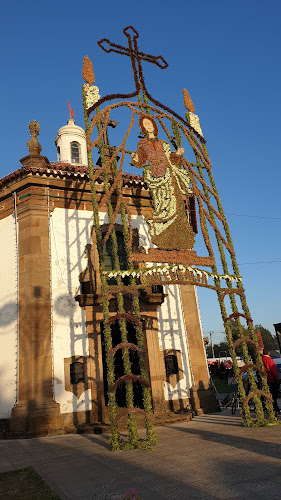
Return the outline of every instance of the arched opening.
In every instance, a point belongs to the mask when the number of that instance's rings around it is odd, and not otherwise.
[[[80,145],[78,142],[74,141],[70,143],[71,149],[71,163],[81,163]]]
[[[121,270],[126,270],[128,267],[126,251],[123,232],[119,231],[116,231],[117,246],[118,248],[117,253],[119,260]],[[112,246],[112,241],[110,237],[109,236],[104,247],[104,261],[106,270],[114,270],[114,260]],[[106,233],[103,233],[104,237]]]
[[[102,355],[103,363],[104,396],[106,406],[108,403],[108,393],[107,372],[106,353],[104,337],[104,325],[102,321],[101,324]],[[125,374],[121,348],[115,353],[114,374],[116,380]],[[142,385],[137,381],[133,383],[134,407],[144,409],[143,400]],[[116,402],[119,407],[126,407],[126,391],[125,382],[116,388]],[[140,375],[139,355],[136,351],[131,349],[129,354],[131,365],[132,374],[136,375]],[[111,325],[112,343],[114,347],[121,343],[121,334],[119,324],[117,323]],[[137,343],[135,326],[127,322],[128,343]]]

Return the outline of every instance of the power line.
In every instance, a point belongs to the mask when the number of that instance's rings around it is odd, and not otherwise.
[[[281,217],[275,217],[265,216],[253,215],[241,214],[227,213],[224,215],[233,216],[242,217],[255,218],[266,219],[277,220],[281,220]]]
[[[240,266],[243,265],[250,265],[263,264],[280,263],[281,261],[281,260],[273,260],[271,261],[266,261],[250,262],[242,263],[238,263],[236,264]],[[216,265],[222,267],[222,264],[218,264]]]
[[[242,265],[259,264],[263,264],[280,263],[281,261],[281,260],[274,260],[272,261],[266,261],[252,262],[240,263],[237,265]]]

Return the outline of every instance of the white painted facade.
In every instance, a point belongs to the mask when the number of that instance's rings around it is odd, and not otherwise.
[[[92,212],[86,211],[55,208],[51,216],[50,227],[51,251],[52,312],[53,355],[54,367],[54,392],[55,400],[60,403],[61,413],[68,413],[74,411],[83,411],[91,409],[91,393],[90,388],[82,394],[79,399],[71,392],[65,390],[64,358],[68,358],[74,355],[89,356],[89,350],[84,311],[75,300],[75,296],[80,293],[79,275],[87,266],[87,260],[85,256],[85,246],[91,242],[90,233],[92,222]]]
[[[165,285],[165,293],[169,294],[165,299],[162,305],[158,307],[158,336],[160,351],[171,349],[181,351],[183,374],[183,378],[179,381],[175,387],[166,381],[164,383],[164,388],[165,400],[182,399],[188,398],[190,395],[190,389],[192,385],[191,367],[189,361],[188,344],[180,291],[179,285]]]
[[[15,217],[11,215],[0,221],[0,234],[1,242],[6,242],[1,244],[0,274],[1,278],[0,297],[0,375],[1,379],[0,402],[0,419],[10,418],[12,409],[16,402],[16,393],[17,389],[16,385],[17,375],[17,330],[18,326],[17,287],[17,256],[16,233]]]
[[[76,125],[74,119],[69,119],[66,125],[60,128],[57,136],[55,140],[55,144],[57,149],[57,160],[60,162],[66,163],[83,165],[87,166],[88,162],[87,157],[87,152],[86,137],[84,129]],[[80,155],[79,153],[79,161],[74,162],[71,153],[71,144],[76,142],[79,146]]]
[[[91,410],[91,390],[87,390],[78,398],[71,392],[65,390],[65,374],[64,359],[75,355],[87,357],[89,353],[88,337],[86,331],[85,312],[74,299],[80,292],[79,274],[88,267],[85,250],[87,244],[91,243],[92,211],[55,208],[50,217],[51,273],[52,329],[54,392],[55,399],[60,405],[61,413]],[[1,260],[0,264],[1,282],[5,284],[0,291],[1,302],[0,313],[0,370],[2,390],[0,394],[0,418],[9,418],[13,407],[16,401],[17,361],[17,257],[15,217],[11,215],[0,221],[0,235],[5,244],[1,246]],[[188,398],[192,380],[189,362],[187,339],[179,286],[169,284],[164,291],[169,295],[158,309],[159,330],[158,335],[160,350],[175,349],[181,351],[184,376],[174,388],[167,382],[163,382],[166,400]],[[133,227],[139,230],[140,245],[148,249],[151,245],[147,226],[142,216],[133,216]],[[108,215],[103,212],[100,216],[100,224],[108,224]],[[121,217],[117,216],[116,224],[121,224]]]
[[[91,394],[89,389],[82,394],[79,401],[73,393],[65,390],[64,358],[68,358],[74,355],[79,356],[89,356],[89,351],[84,312],[75,300],[80,288],[79,275],[87,266],[87,260],[85,256],[85,249],[87,244],[91,243],[92,211],[85,211],[56,208],[51,216],[50,233],[51,240],[52,306],[54,373],[54,390],[55,400],[60,403],[62,413],[68,413],[74,411],[83,411],[91,409]],[[184,376],[173,389],[169,383],[164,382],[165,400],[188,397],[191,384],[191,377],[188,356],[188,348],[179,287],[175,285],[170,285],[166,287],[168,296],[162,305],[158,307],[159,332],[158,333],[160,350],[176,349],[181,351]],[[147,248],[151,245],[147,228],[142,216],[133,216],[133,227],[139,229],[140,245]],[[108,217],[106,213],[100,213],[100,225],[108,224]],[[116,224],[121,224],[121,217],[117,216]]]

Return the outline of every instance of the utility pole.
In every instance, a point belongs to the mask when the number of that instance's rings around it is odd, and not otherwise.
[[[213,343],[212,336],[214,332],[212,331],[209,332],[211,346],[213,358],[215,358],[214,353]]]

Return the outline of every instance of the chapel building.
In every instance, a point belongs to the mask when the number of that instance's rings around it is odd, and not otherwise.
[[[1,247],[0,366],[1,379],[0,406],[0,432],[3,437],[25,437],[68,432],[102,432],[108,429],[107,385],[99,263],[93,228],[93,216],[90,185],[87,170],[87,153],[85,131],[70,118],[67,125],[60,128],[56,138],[57,162],[50,163],[32,137],[28,144],[30,154],[20,160],[22,167],[0,180],[0,217]],[[216,411],[218,407],[210,383],[202,332],[196,286],[188,285],[157,285],[144,288],[139,297],[155,424],[161,424],[191,418],[193,414]],[[132,214],[133,230],[133,252],[141,252],[152,246],[144,217],[151,216],[152,206],[151,195],[142,177],[127,173],[123,179],[123,192]],[[121,218],[117,217],[115,225],[120,263],[126,266]],[[111,247],[109,240],[104,255],[107,270],[112,268]],[[107,211],[99,213],[102,231],[106,232],[109,224]],[[140,387],[134,384],[134,405],[142,407]],[[117,403],[121,407],[126,405],[124,389],[120,387],[117,393]],[[122,361],[117,353],[115,360],[115,372],[122,375]],[[116,326],[112,331],[113,345],[118,345],[120,333]],[[104,191],[102,176],[97,179],[97,191],[101,196]],[[110,315],[116,311],[116,299],[113,295],[110,299]],[[135,333],[133,326],[128,328],[128,340],[134,343]],[[130,296],[125,299],[126,309],[130,312]],[[132,368],[137,362],[137,352],[131,358]],[[194,218],[191,222],[195,231],[196,222]],[[36,129],[38,122],[31,122]]]

